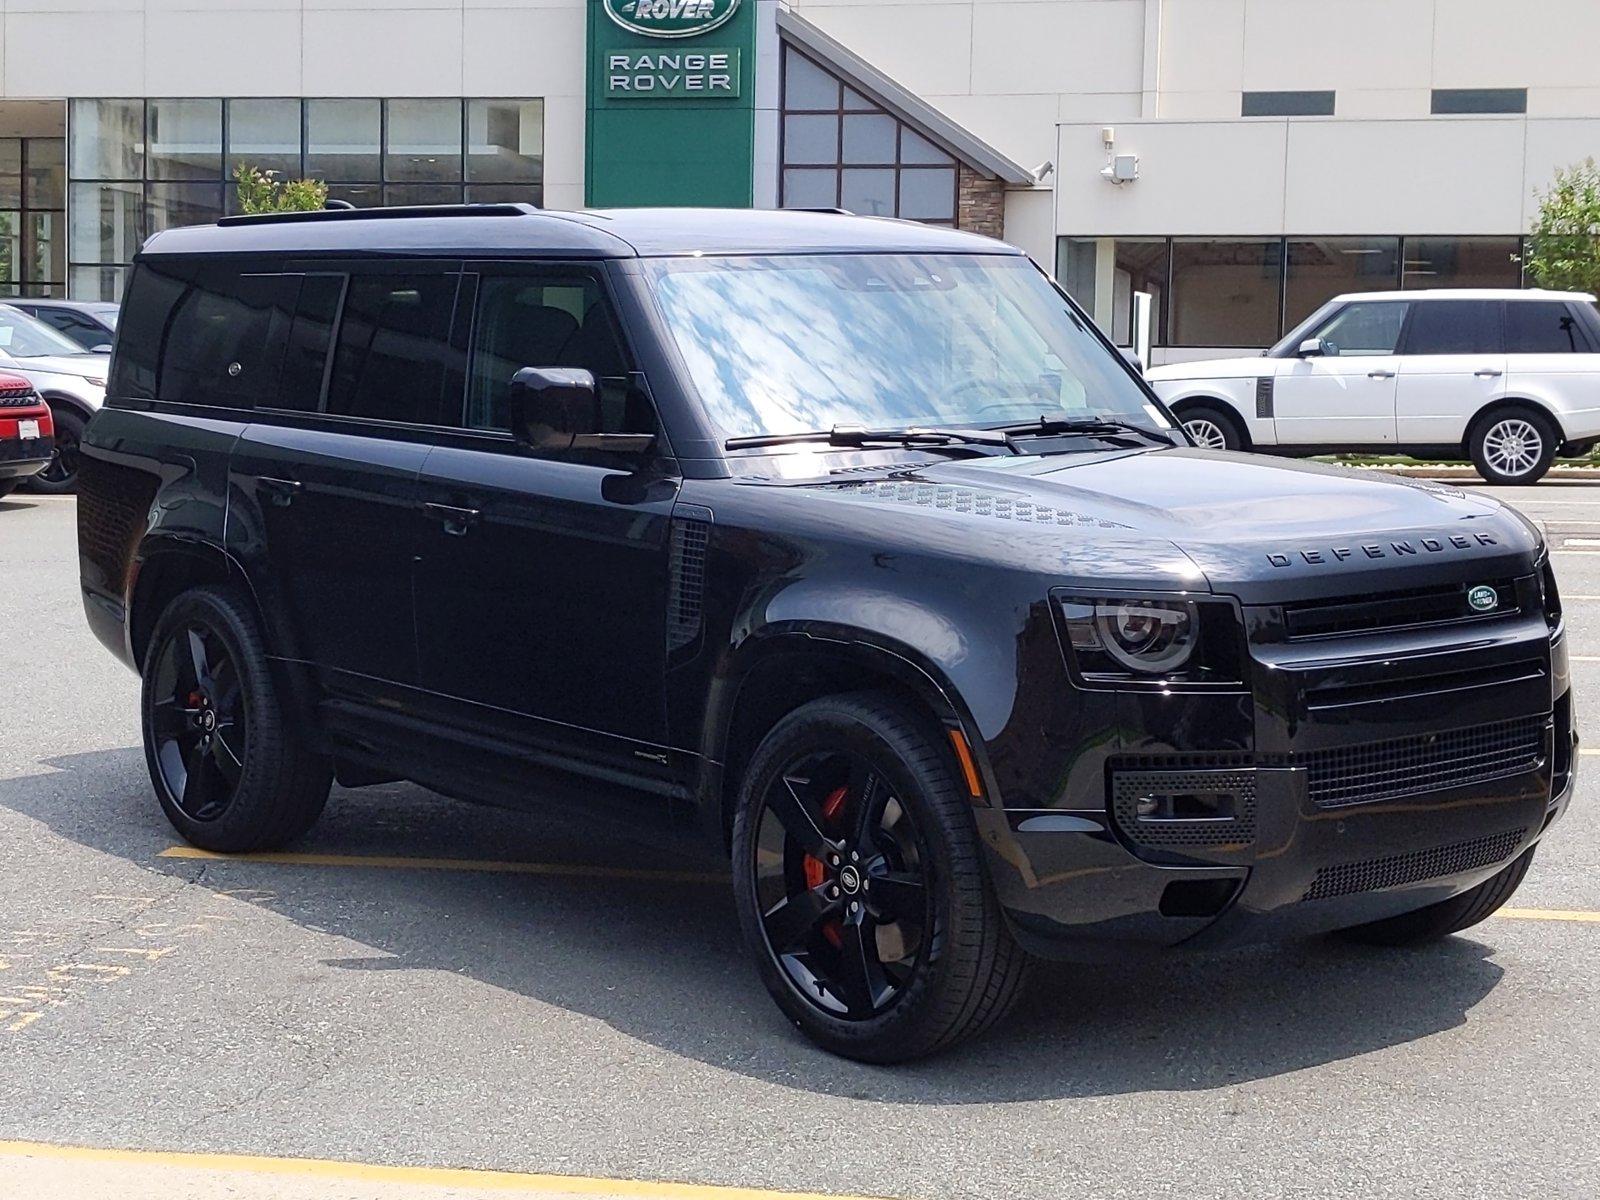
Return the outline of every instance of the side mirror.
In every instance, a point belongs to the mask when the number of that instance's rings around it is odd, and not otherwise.
[[[602,417],[599,388],[593,374],[584,368],[524,367],[513,376],[509,397],[509,421],[514,440],[530,449],[555,452],[579,449],[642,453],[654,446],[654,435],[601,433]]]
[[[1334,353],[1333,348],[1325,339],[1318,337],[1307,339],[1301,342],[1297,350],[1297,355],[1301,358],[1330,356]]]
[[[1134,369],[1138,373],[1143,374],[1144,368],[1144,364],[1140,355],[1133,348],[1119,348],[1120,352],[1125,359]]]
[[[111,343],[101,343],[90,348],[90,353],[97,353],[110,354],[114,351]]]

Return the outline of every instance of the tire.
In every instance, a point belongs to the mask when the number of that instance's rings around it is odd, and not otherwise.
[[[1525,485],[1535,483],[1545,475],[1553,462],[1562,439],[1551,420],[1543,414],[1529,408],[1502,408],[1488,414],[1476,423],[1469,438],[1469,453],[1476,469],[1488,483],[1504,485]]]
[[[10,495],[19,485],[20,480],[8,480],[0,481],[0,499],[3,499]]]
[[[783,1012],[816,1044],[841,1056],[873,1063],[901,1062],[934,1053],[981,1033],[1008,1012],[1022,990],[1031,964],[1012,938],[986,875],[969,799],[937,730],[885,697],[863,694],[814,700],[783,719],[760,744],[742,781],[733,837],[734,888],[741,926],[763,982]]]
[[[1243,431],[1235,418],[1220,408],[1208,405],[1193,405],[1184,409],[1179,418],[1185,430],[1198,446],[1211,449],[1237,451],[1244,448],[1245,441]]]
[[[41,472],[31,477],[28,482],[29,491],[45,494],[68,494],[75,491],[77,485],[79,448],[87,422],[77,411],[62,404],[50,403],[55,433],[54,451],[50,464]]]
[[[1341,936],[1366,944],[1399,947],[1419,945],[1439,940],[1477,925],[1502,907],[1516,891],[1531,865],[1536,847],[1531,847],[1494,876],[1459,896],[1421,909],[1343,931]]]
[[[247,603],[233,588],[204,587],[179,594],[158,619],[144,659],[141,707],[147,767],[163,811],[184,840],[205,850],[236,853],[280,847],[305,833],[320,816],[332,784],[332,762],[308,751],[287,718],[270,672],[261,630]]]

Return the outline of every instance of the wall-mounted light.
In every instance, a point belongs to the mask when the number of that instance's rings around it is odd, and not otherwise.
[[[1118,185],[1135,181],[1139,178],[1139,160],[1136,154],[1118,154],[1113,156],[1100,173],[1108,182]]]

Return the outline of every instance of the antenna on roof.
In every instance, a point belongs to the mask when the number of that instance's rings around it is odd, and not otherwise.
[[[352,203],[346,200],[330,198],[326,200],[323,206],[323,210],[334,210],[339,211],[354,210],[356,206]]]

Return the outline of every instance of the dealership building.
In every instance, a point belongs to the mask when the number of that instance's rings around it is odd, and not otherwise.
[[[226,213],[238,163],[326,180],[334,197],[360,205],[518,200],[555,208],[650,204],[841,208],[974,229],[1022,245],[1125,343],[1136,292],[1151,295],[1155,357],[1169,360],[1265,347],[1331,294],[1369,288],[1519,285],[1519,243],[1555,170],[1600,152],[1600,4],[1586,0],[626,0],[9,0],[0,16],[0,293],[116,298],[130,257],[149,233]]]

